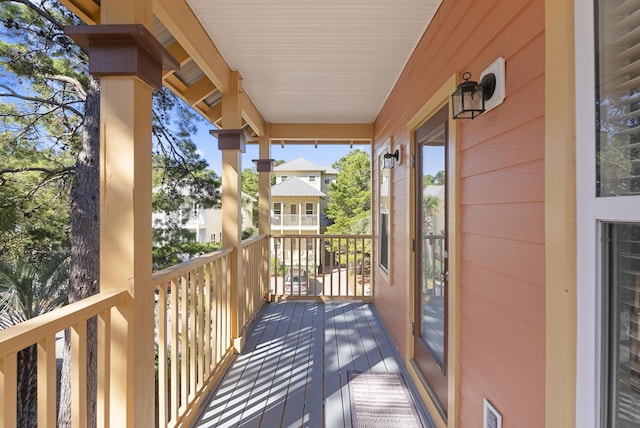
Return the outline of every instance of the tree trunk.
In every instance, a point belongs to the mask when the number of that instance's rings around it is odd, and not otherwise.
[[[99,201],[100,97],[100,84],[97,78],[89,75],[89,85],[85,105],[85,113],[82,137],[82,147],[76,163],[74,184],[70,196],[70,208],[72,244],[71,249],[71,265],[69,279],[69,304],[97,293],[99,289]],[[97,324],[95,318],[87,322],[87,428],[96,427],[97,348]],[[71,388],[76,386],[71,385],[71,361],[70,338],[67,330],[65,334],[58,427],[71,427]]]
[[[35,344],[18,352],[18,359],[17,363],[18,367],[17,378],[17,427],[37,427],[37,350]]]

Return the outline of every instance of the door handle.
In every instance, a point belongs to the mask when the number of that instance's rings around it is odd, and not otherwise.
[[[440,278],[439,279],[443,282],[448,282],[448,277],[449,273],[448,271],[442,272],[441,270],[440,274]]]

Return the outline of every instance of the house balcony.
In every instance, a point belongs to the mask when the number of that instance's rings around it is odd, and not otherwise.
[[[288,230],[309,229],[314,230],[318,228],[319,222],[319,214],[278,214],[271,217],[271,226],[277,229]]]
[[[305,328],[290,325],[280,342],[286,347],[301,334],[310,340],[295,359],[297,365],[313,371],[312,380],[324,370],[326,382],[325,395],[315,386],[313,401],[292,420],[292,425],[331,426],[350,426],[344,369],[380,371],[397,371],[401,364],[373,311],[374,288],[370,274],[371,236],[308,235],[285,238],[260,235],[242,242],[238,249],[227,248],[155,273],[146,287],[154,292],[148,294],[153,340],[145,342],[131,327],[137,297],[124,290],[108,290],[0,332],[0,413],[4,427],[15,426],[17,385],[16,373],[21,350],[35,345],[38,355],[37,401],[40,426],[48,426],[56,420],[57,359],[56,344],[64,330],[69,330],[71,338],[72,410],[74,426],[85,426],[87,419],[87,321],[95,317],[98,321],[98,426],[133,426],[128,418],[137,402],[129,396],[133,382],[151,382],[150,389],[156,391],[156,420],[159,427],[191,426],[200,414],[200,426],[210,426],[211,414],[224,421],[237,411],[228,402],[217,406],[238,368],[256,355],[256,332],[264,330],[274,317],[281,319],[292,310],[311,324],[320,323],[321,329],[312,333]],[[156,354],[155,380],[137,378],[134,369],[136,354]],[[301,238],[318,250],[319,258],[304,259],[292,252],[271,257],[269,249],[277,245],[289,249],[299,245]],[[263,389],[244,388],[241,397],[249,403],[262,402],[265,394],[282,405],[287,399]],[[299,400],[302,382],[299,377],[281,374],[276,378],[299,386],[288,388],[291,400]],[[273,388],[283,388],[266,370],[249,379],[244,375],[242,382],[270,382]],[[286,277],[297,271],[304,280],[298,282],[299,287],[286,288]],[[340,369],[327,351],[328,339],[340,336],[340,340],[330,345],[340,362]],[[269,303],[283,300],[307,302],[292,307]],[[329,423],[328,415],[338,408],[341,423]],[[237,250],[238,271],[234,272],[233,256]],[[255,418],[257,409],[249,409],[246,417]],[[284,260],[293,261],[293,267],[284,268]],[[274,348],[269,351],[276,355],[284,350]],[[321,406],[323,400],[328,404],[323,413]],[[235,274],[238,284],[231,282]]]

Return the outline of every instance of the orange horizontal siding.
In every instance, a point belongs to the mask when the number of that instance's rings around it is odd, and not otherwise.
[[[461,277],[461,282],[466,289],[471,289],[475,293],[481,295],[495,306],[511,312],[512,316],[516,316],[525,321],[536,326],[537,330],[543,330],[545,325],[545,316],[538,310],[544,303],[545,297],[541,290],[541,285],[494,270],[488,267],[477,264],[470,261],[465,261],[465,268]]]
[[[480,175],[465,178],[460,181],[461,187],[460,203],[463,205],[539,201],[544,201],[544,160],[536,161],[497,170]],[[522,227],[528,227],[528,223],[523,218]]]
[[[463,206],[460,211],[461,215],[462,232],[477,235],[498,237],[510,240],[544,244],[544,204],[537,202],[473,205]],[[522,224],[523,217],[531,219],[525,228]]]
[[[459,240],[459,313],[449,315],[459,317],[458,366],[457,426],[474,428],[481,426],[483,397],[489,399],[503,415],[503,426],[544,427],[545,415],[544,381],[545,377],[545,225],[544,221],[545,55],[544,0],[444,0],[374,123],[374,153],[390,137],[406,154],[409,141],[406,125],[452,74],[470,71],[476,80],[484,68],[500,56],[506,59],[506,97],[503,104],[472,121],[459,121],[457,165]],[[410,162],[406,159],[395,170],[392,184],[393,214],[392,286],[382,277],[376,276],[376,307],[402,353],[406,349],[407,297],[409,286],[397,286],[407,279],[406,257],[410,255],[407,219]]]

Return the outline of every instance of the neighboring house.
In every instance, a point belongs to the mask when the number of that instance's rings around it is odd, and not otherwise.
[[[329,185],[333,181],[335,181],[338,171],[330,167],[319,166],[303,158],[299,158],[290,162],[284,163],[274,168],[276,183],[271,190],[271,220],[272,233],[276,235],[295,234],[316,234],[323,233],[328,225],[328,220],[326,216],[326,208],[327,204],[326,197]]]
[[[166,228],[170,222],[179,223],[183,223],[183,228],[195,234],[195,238],[196,242],[221,242],[222,238],[222,221],[221,208],[203,208],[194,203],[192,206],[183,210],[169,213],[161,211],[153,212],[152,217],[152,224],[154,228]],[[243,226],[243,230],[253,225],[253,205],[256,201],[255,198],[243,193],[242,220]]]
[[[315,235],[323,233],[328,225],[328,219],[326,215],[326,198],[329,184],[336,179],[338,171],[330,167],[319,166],[303,158],[298,158],[292,161],[282,164],[274,168],[276,181],[271,190],[271,230],[274,237],[289,235]],[[286,248],[279,247],[277,237],[274,241],[273,255],[279,256],[293,249],[293,258],[299,261],[305,258],[317,258],[320,254],[313,248],[318,244],[313,240],[298,241],[294,240],[286,241]],[[284,264],[298,264],[289,260],[284,260]],[[287,248],[290,244],[294,248]]]
[[[205,209],[205,236],[208,241],[213,243],[222,241],[222,212],[221,208]],[[253,221],[253,207],[257,200],[251,196],[243,192],[242,195],[242,229],[244,230],[254,226]]]

